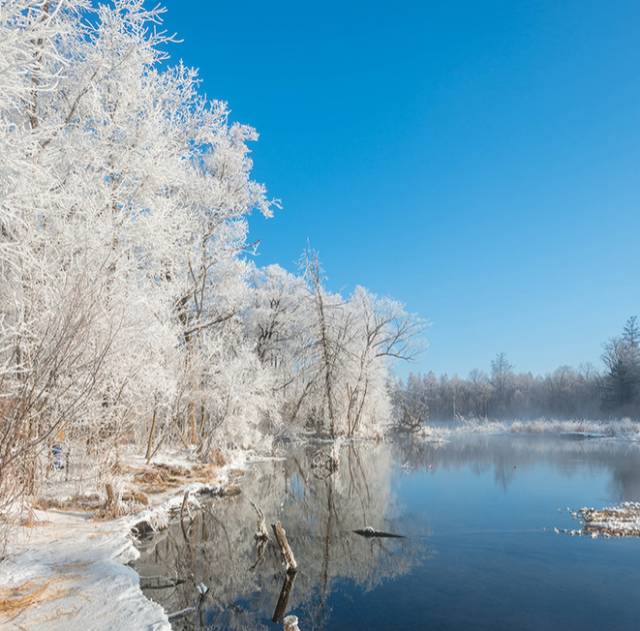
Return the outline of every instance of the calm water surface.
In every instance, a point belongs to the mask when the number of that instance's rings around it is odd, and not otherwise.
[[[630,630],[640,628],[640,539],[595,539],[554,534],[553,528],[577,528],[566,507],[600,506],[625,500],[640,500],[640,447],[611,439],[537,436],[469,436],[438,445],[364,444],[343,446],[338,471],[332,474],[322,465],[329,448],[319,444],[286,448],[286,459],[255,464],[241,480],[242,495],[213,500],[184,533],[178,524],[143,544],[137,565],[145,593],[172,613],[195,603],[197,582],[211,587],[199,616],[192,614],[173,622],[176,629],[282,629],[281,612],[297,614],[302,631],[325,629],[369,630],[388,629]],[[286,585],[278,551],[273,546],[259,547],[253,539],[257,516],[249,501],[253,500],[264,512],[268,523],[281,519],[300,567],[293,584]],[[365,539],[351,531],[367,526],[407,536],[403,539]],[[184,582],[166,587],[175,576]]]

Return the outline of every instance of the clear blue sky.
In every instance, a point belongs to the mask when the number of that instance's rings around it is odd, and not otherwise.
[[[285,206],[274,219],[251,218],[251,239],[262,239],[259,264],[278,262],[292,270],[308,238],[320,253],[332,288],[348,291],[359,282],[377,293],[394,296],[431,321],[428,349],[413,369],[465,374],[474,367],[486,368],[497,351],[505,351],[518,369],[546,372],[561,364],[598,363],[603,341],[618,331],[628,315],[640,313],[640,2],[635,1],[371,2],[296,2],[167,0],[166,26],[185,40],[170,53],[200,68],[206,94],[229,101],[235,119],[255,126],[262,135],[254,150],[255,174]]]

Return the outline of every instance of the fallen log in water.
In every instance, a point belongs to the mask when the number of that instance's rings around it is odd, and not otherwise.
[[[196,608],[192,606],[169,614],[167,616],[170,621],[183,617],[192,613],[196,611]]]
[[[297,563],[294,556],[287,539],[285,530],[280,521],[277,521],[272,527],[276,540],[280,548],[286,568],[287,573],[294,574],[297,570]]]
[[[140,577],[141,588],[144,590],[164,589],[177,586],[186,582],[184,578],[171,578],[158,576],[160,577]]]
[[[364,537],[370,538],[374,537],[387,538],[404,538],[406,536],[382,531],[377,531],[371,527],[367,527],[363,529],[357,529],[353,531],[354,533]]]

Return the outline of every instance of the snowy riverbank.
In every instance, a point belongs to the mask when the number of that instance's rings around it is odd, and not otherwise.
[[[563,436],[572,436],[588,438],[618,438],[629,441],[640,441],[640,422],[626,418],[618,420],[607,421],[595,420],[565,420],[543,419],[530,420],[498,421],[479,419],[467,419],[460,421],[435,424],[426,424],[418,431],[413,434],[414,437],[435,442],[444,441],[464,434],[553,434]]]
[[[189,502],[193,507],[199,504],[198,497],[223,493],[244,465],[245,459],[239,458],[217,469],[210,479],[188,482],[154,495],[149,494],[149,506],[132,514],[105,521],[95,519],[93,513],[76,510],[35,510],[28,526],[20,526],[13,532],[5,558],[0,565],[0,628],[17,630],[45,628],[49,631],[80,629],[95,631],[121,629],[132,630],[145,629],[158,630],[171,628],[165,611],[142,594],[139,575],[127,564],[140,556],[134,544],[132,529],[141,522],[157,529],[165,527],[173,514],[179,512],[185,492],[189,490]],[[173,457],[170,465],[184,472],[187,479],[198,466],[184,459]]]

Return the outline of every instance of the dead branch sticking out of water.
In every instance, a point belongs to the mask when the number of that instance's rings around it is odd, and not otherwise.
[[[177,577],[174,578],[161,576],[151,577],[146,577],[140,576],[141,589],[145,590],[166,589],[170,587],[175,587],[186,582],[185,579]]]
[[[265,538],[257,541],[257,551],[256,560],[250,568],[251,571],[255,570],[262,562],[264,559],[265,554],[268,542]]]
[[[377,531],[371,527],[367,527],[363,529],[357,529],[353,531],[354,533],[364,537],[370,538],[374,537],[385,538],[405,538],[404,535],[395,534],[382,531]]]
[[[196,611],[195,607],[191,606],[175,612],[168,614],[168,620],[171,621],[181,618],[190,614]]]
[[[268,531],[266,525],[265,517],[263,512],[254,502],[250,500],[250,503],[256,512],[258,517],[256,534],[254,536],[256,540],[263,541],[267,541],[269,537]]]
[[[272,620],[275,623],[279,623],[283,621],[283,618],[287,608],[289,598],[295,581],[296,575],[295,573],[286,573],[284,581],[273,615]]]
[[[170,622],[172,621],[189,615],[196,612],[199,617],[202,605],[210,589],[204,583],[200,583],[195,586],[198,592],[198,599],[195,606],[191,606],[169,614],[167,616]]]
[[[181,506],[180,513],[180,522],[181,528],[185,541],[188,541],[188,538],[184,523],[184,517],[185,509],[188,514],[188,504],[189,490],[186,490],[184,494],[183,499]]]
[[[277,521],[272,527],[276,540],[280,548],[285,565],[287,573],[294,574],[297,570],[297,563],[294,556],[287,539],[286,532],[280,521]]]

